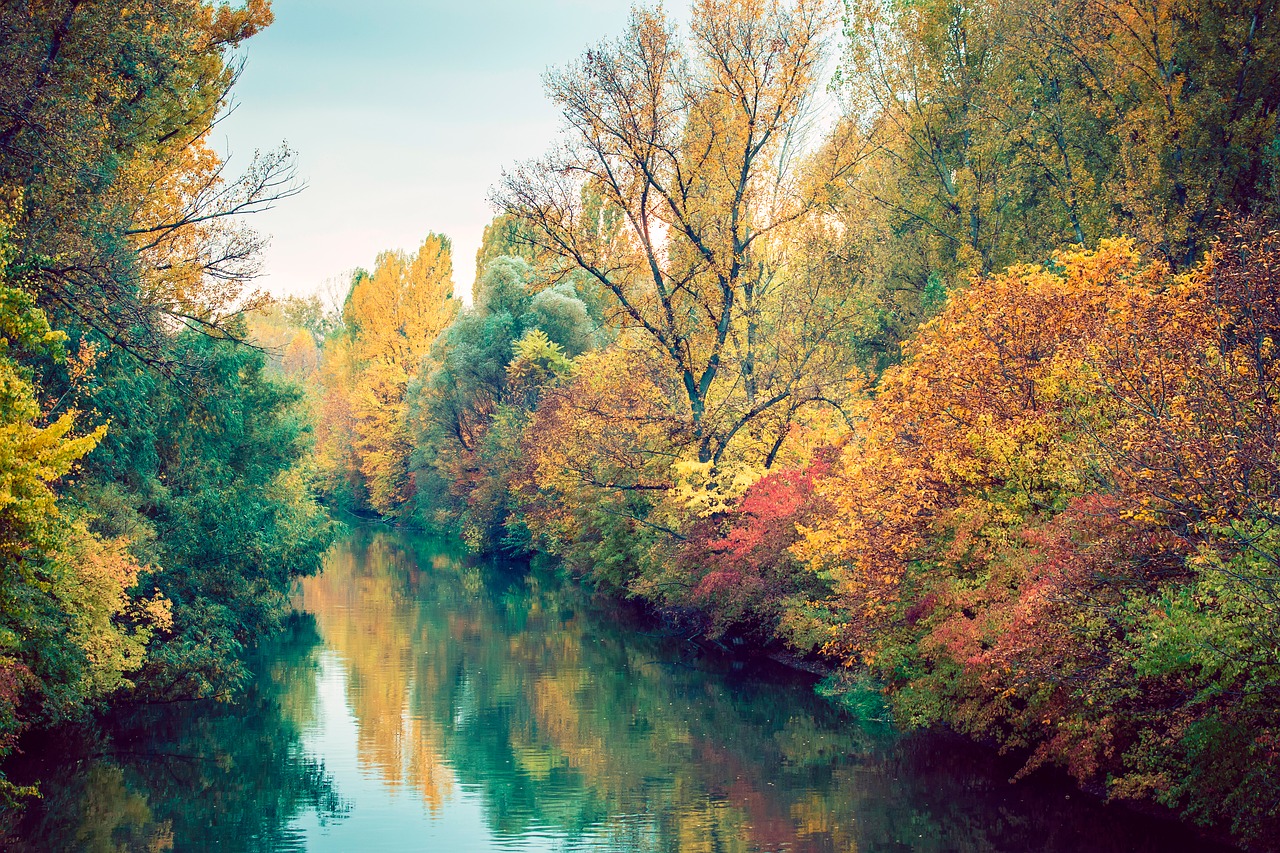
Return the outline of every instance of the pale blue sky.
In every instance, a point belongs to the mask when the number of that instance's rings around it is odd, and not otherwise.
[[[378,250],[415,247],[430,230],[447,234],[454,241],[455,283],[466,294],[474,276],[474,257],[483,228],[493,214],[485,198],[505,166],[543,153],[555,138],[560,116],[542,94],[541,77],[546,68],[570,62],[589,46],[622,32],[632,0],[367,0],[274,0],[275,24],[246,44],[247,68],[235,91],[237,110],[217,127],[215,143],[242,166],[256,148],[271,148],[286,140],[297,153],[307,191],[252,219],[254,227],[272,237],[261,285],[278,294],[317,292],[324,281],[357,266],[371,266]]]

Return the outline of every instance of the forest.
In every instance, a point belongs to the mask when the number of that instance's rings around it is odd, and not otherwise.
[[[829,671],[827,690],[853,697],[876,685],[902,728],[943,726],[1020,758],[1020,777],[1054,766],[1104,798],[1163,807],[1264,850],[1280,838],[1280,24],[1275,0],[693,0],[686,16],[638,6],[625,30],[544,75],[564,131],[541,159],[509,165],[496,187],[469,301],[460,297],[449,238],[437,233],[354,272],[340,304],[252,291],[262,241],[242,219],[299,192],[291,151],[265,151],[236,173],[208,143],[238,74],[236,47],[272,21],[270,4],[159,0],[120,4],[4,0],[0,20],[0,449],[0,750],[13,750],[21,734],[121,703],[233,696],[244,676],[243,651],[280,628],[293,578],[316,572],[341,514],[455,533],[471,551],[557,564],[566,582],[639,603],[668,629],[704,643],[758,650]]]

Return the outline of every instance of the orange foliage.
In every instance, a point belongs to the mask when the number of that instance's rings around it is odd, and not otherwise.
[[[1072,383],[1087,354],[1081,347],[1138,293],[1149,292],[1164,272],[1159,266],[1142,268],[1130,242],[1110,240],[1094,252],[1061,252],[1056,259],[1061,271],[1024,266],[980,282],[953,296],[944,312],[925,326],[905,348],[906,363],[885,373],[865,421],[845,445],[843,473],[819,489],[832,506],[831,523],[808,528],[798,553],[837,578],[839,598],[855,617],[836,649],[868,656],[863,629],[888,616],[900,599],[900,584],[911,561],[938,558],[960,563],[982,559],[991,545],[1010,539],[1010,529],[1051,505],[1059,494],[1077,491],[1084,486],[1076,449],[1060,440],[1063,426],[1077,411]]]
[[[1270,402],[1277,395],[1272,336],[1277,237],[1251,228],[1230,251],[1222,247],[1192,275],[1174,277],[1159,263],[1143,265],[1129,242],[1104,242],[1097,252],[1060,252],[1053,268],[1017,267],[966,289],[906,347],[907,364],[887,372],[864,423],[844,448],[844,471],[820,489],[834,507],[829,522],[809,529],[799,551],[816,566],[837,575],[841,598],[855,615],[841,650],[867,652],[863,627],[887,616],[901,598],[903,576],[914,562],[946,564],[961,572],[990,560],[995,552],[1018,542],[1017,528],[1063,510],[1068,499],[1100,487],[1116,493],[1124,516],[1189,535],[1242,518],[1276,497]]]
[[[1063,763],[1081,780],[1110,776],[1117,794],[1154,797],[1218,817],[1225,798],[1259,797],[1275,726],[1266,698],[1221,705],[1205,696],[1274,696],[1275,637],[1280,636],[1280,611],[1273,592],[1278,565],[1274,530],[1280,517],[1279,366],[1274,347],[1280,326],[1280,234],[1256,222],[1225,221],[1211,256],[1191,273],[1175,276],[1161,263],[1143,263],[1127,241],[1104,242],[1097,251],[1060,252],[1048,268],[1019,266],[959,292],[906,349],[906,363],[886,373],[864,421],[844,446],[840,469],[817,487],[828,508],[793,550],[836,583],[829,609],[842,617],[828,648],[846,659],[874,664],[886,675],[905,715],[919,723],[942,718],[962,730],[1033,751],[1026,770],[1048,761]],[[1196,764],[1216,749],[1251,756],[1238,773]]]

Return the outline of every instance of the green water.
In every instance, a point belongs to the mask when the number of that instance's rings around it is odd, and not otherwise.
[[[119,717],[100,733],[65,736],[32,748],[19,769],[40,782],[45,796],[5,847],[36,851],[220,850],[639,851],[1155,851],[1211,849],[1182,828],[1097,804],[1053,778],[1008,785],[1015,767],[982,750],[944,737],[901,737],[816,695],[810,677],[768,664],[709,658],[677,640],[644,634],[619,613],[544,578],[468,563],[435,542],[392,532],[361,530],[334,547],[323,575],[302,584],[298,616],[284,640],[262,654],[257,681],[242,703],[157,706]]]

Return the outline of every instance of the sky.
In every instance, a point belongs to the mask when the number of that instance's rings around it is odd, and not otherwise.
[[[474,260],[484,227],[494,214],[486,198],[504,168],[541,154],[556,140],[561,116],[542,93],[542,73],[576,59],[587,47],[622,33],[632,0],[274,0],[275,23],[244,45],[245,70],[233,92],[235,108],[215,129],[214,145],[231,159],[232,171],[247,164],[254,153],[287,143],[296,153],[305,191],[250,220],[253,227],[271,238],[259,284],[277,295],[317,293],[358,266],[371,268],[379,250],[416,248],[430,231],[452,238],[456,292],[466,295],[474,278]]]

